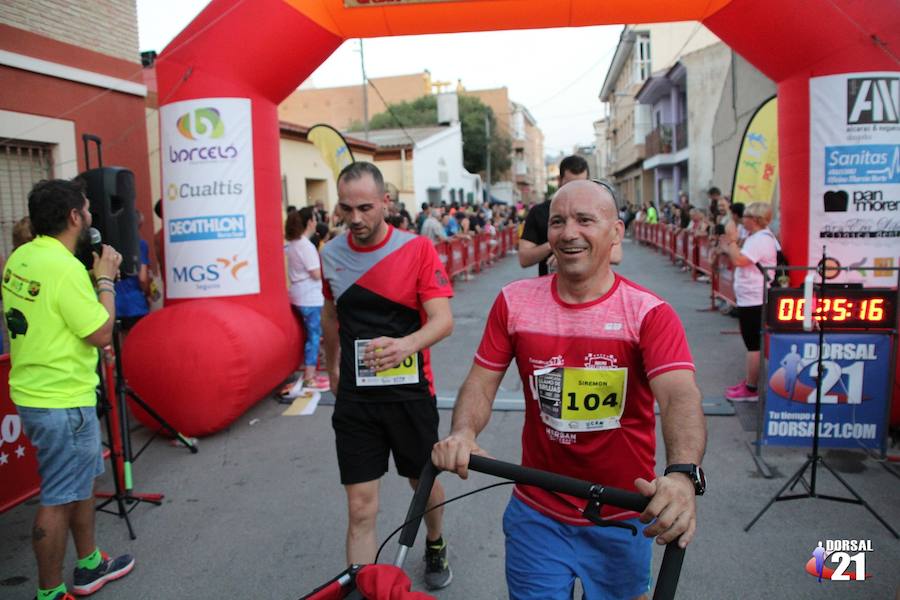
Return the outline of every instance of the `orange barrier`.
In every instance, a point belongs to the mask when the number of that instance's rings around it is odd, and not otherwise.
[[[473,273],[479,273],[493,262],[503,257],[509,252],[514,250],[518,240],[516,227],[507,227],[493,236],[487,233],[480,233],[470,237],[460,237],[441,242],[436,242],[434,245],[440,260],[451,279],[459,275],[463,274],[467,277]]]
[[[718,255],[714,263],[715,269],[715,276],[713,279],[713,294],[715,298],[720,299],[724,301],[732,306],[736,306],[736,298],[734,290],[734,268],[727,256],[722,255]]]
[[[686,266],[689,262],[688,245],[688,239],[691,234],[686,230],[681,230],[675,235],[673,259],[680,259]]]

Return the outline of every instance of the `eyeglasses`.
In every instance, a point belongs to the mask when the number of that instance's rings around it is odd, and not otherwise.
[[[589,180],[597,184],[610,193],[613,199],[617,204],[617,195],[612,183],[604,179],[593,178]]]

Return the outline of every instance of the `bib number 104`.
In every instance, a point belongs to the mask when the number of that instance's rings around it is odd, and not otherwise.
[[[568,404],[565,408],[569,411],[578,411],[582,409],[589,411],[594,411],[602,406],[614,408],[618,407],[618,398],[617,393],[613,392],[608,394],[603,398],[598,394],[594,393],[589,393],[584,395],[579,402],[578,394],[574,392],[567,393]]]

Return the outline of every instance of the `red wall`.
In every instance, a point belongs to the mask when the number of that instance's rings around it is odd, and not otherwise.
[[[0,109],[74,122],[79,173],[85,170],[81,139],[83,133],[94,134],[103,139],[103,164],[126,167],[134,172],[137,208],[143,212],[146,220],[141,235],[148,242],[152,240],[152,205],[146,128],[145,97],[119,92],[104,92],[103,88],[4,66],[0,66]],[[141,65],[101,54],[0,24],[0,49],[142,84]],[[92,166],[96,166],[96,153],[91,149]]]

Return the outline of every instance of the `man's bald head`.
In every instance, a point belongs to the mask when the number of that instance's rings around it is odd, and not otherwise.
[[[558,201],[585,198],[596,204],[600,212],[603,217],[615,220],[618,218],[618,212],[615,201],[609,189],[605,186],[591,180],[581,180],[569,182],[555,193],[551,203],[551,214],[554,206]]]

